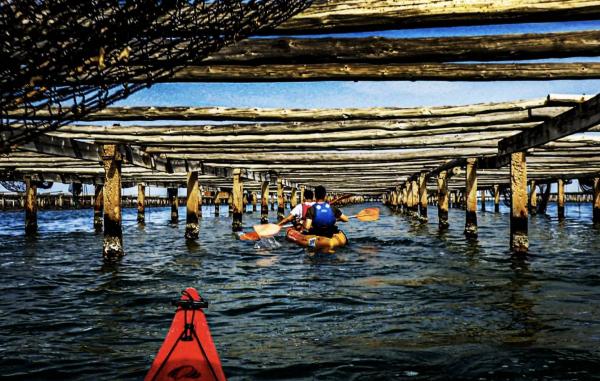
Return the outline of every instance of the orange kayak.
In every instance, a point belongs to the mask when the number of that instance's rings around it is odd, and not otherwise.
[[[291,242],[293,242],[302,247],[305,247],[312,251],[324,253],[334,253],[336,248],[345,246],[347,243],[347,238],[344,233],[340,231],[332,236],[331,238],[313,235],[306,235],[293,228],[289,228],[286,232],[286,239]]]
[[[207,307],[208,303],[202,299],[194,288],[187,288],[182,294],[181,299],[173,302],[177,307],[176,313],[168,333],[152,364],[151,368],[146,376],[144,381],[171,381],[175,380],[186,381],[222,381],[226,380],[216,348],[213,342],[205,316],[202,309]]]

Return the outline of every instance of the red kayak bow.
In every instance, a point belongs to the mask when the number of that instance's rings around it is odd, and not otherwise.
[[[146,376],[144,381],[172,381],[176,380],[183,381],[189,380],[200,381],[222,381],[226,380],[216,348],[213,342],[207,322],[202,309],[209,305],[198,293],[194,288],[187,288],[182,294],[181,299],[173,302],[177,307],[174,319],[165,339],[153,362],[150,370]]]

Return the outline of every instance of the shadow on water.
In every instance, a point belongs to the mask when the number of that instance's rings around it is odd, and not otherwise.
[[[479,215],[479,239],[467,240],[463,234],[465,210],[449,210],[450,229],[439,231],[435,208],[429,208],[429,223],[420,223],[382,207],[380,221],[365,224],[355,220],[341,226],[349,238],[349,244],[334,255],[316,258],[280,237],[264,245],[235,239],[225,207],[216,219],[206,209],[200,222],[200,240],[184,240],[185,223],[170,224],[170,207],[147,209],[145,228],[136,224],[136,209],[123,209],[125,257],[117,263],[104,263],[101,257],[102,235],[93,233],[91,210],[39,211],[39,235],[27,239],[23,235],[22,213],[0,213],[0,337],[0,374],[7,379],[59,379],[142,380],[168,329],[174,312],[168,302],[188,286],[196,287],[210,302],[206,315],[226,372],[231,380],[264,379],[331,380],[420,380],[593,379],[600,359],[600,275],[600,236],[591,225],[591,208],[567,206],[567,220],[558,222],[554,209],[548,210],[552,217],[533,215],[530,222],[531,255],[522,257],[510,256],[508,249],[508,217],[504,206],[499,214],[488,211]],[[259,212],[244,214],[245,231],[260,220]],[[365,205],[344,207],[346,214],[354,214]]]

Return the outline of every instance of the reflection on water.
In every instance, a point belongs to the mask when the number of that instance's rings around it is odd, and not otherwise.
[[[185,224],[169,225],[170,209],[148,209],[146,227],[137,227],[134,209],[124,209],[124,240],[127,254],[121,263],[107,265],[101,261],[102,236],[93,233],[91,210],[39,212],[40,233],[34,238],[23,237],[23,213],[0,213],[0,376],[9,379],[74,379],[139,380],[144,375],[164,337],[174,313],[168,302],[187,286],[196,287],[210,302],[207,317],[227,374],[232,379],[405,379],[409,380],[454,379],[491,380],[518,379],[593,379],[600,356],[600,233],[591,227],[591,207],[567,205],[567,220],[559,224],[552,204],[548,216],[533,216],[530,225],[531,254],[523,258],[508,254],[508,214],[479,213],[479,239],[470,242],[463,237],[464,211],[450,210],[450,230],[438,232],[435,208],[429,209],[430,223],[422,225],[382,208],[382,219],[373,223],[350,222],[345,228],[351,244],[329,257],[308,258],[305,251],[280,239],[258,243],[233,240],[225,210],[216,218],[205,209],[201,225],[201,240],[191,243],[183,239]],[[244,214],[246,227],[259,222],[260,213]],[[354,214],[364,206],[347,207],[347,214]]]

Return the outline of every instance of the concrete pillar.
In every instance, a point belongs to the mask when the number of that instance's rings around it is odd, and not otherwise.
[[[428,216],[427,209],[428,205],[427,200],[427,185],[426,172],[421,172],[419,176],[418,184],[419,208],[419,220],[422,222],[428,222]]]
[[[530,180],[529,183],[530,190],[529,191],[529,198],[528,205],[529,213],[534,216],[537,212],[537,189],[535,180]]]
[[[145,224],[145,184],[143,183],[139,183],[138,185],[137,204],[137,220],[138,224],[143,225]]]
[[[235,233],[242,230],[243,200],[243,184],[241,176],[241,169],[237,168],[233,170],[233,185],[232,192],[233,210],[232,229]]]
[[[510,247],[513,252],[524,253],[528,251],[529,243],[528,238],[527,181],[526,158],[525,152],[518,152],[511,154],[511,165],[510,169],[511,183],[511,207],[510,230]]]
[[[199,199],[200,195],[198,180],[198,171],[187,172],[187,187],[186,210],[186,220],[185,239],[192,240],[198,239],[199,235],[199,211],[200,203]]]
[[[469,238],[476,238],[478,234],[477,219],[476,211],[477,209],[477,159],[470,158],[472,159],[467,159],[466,172],[466,218],[464,234]]]
[[[494,195],[494,211],[495,213],[499,213],[500,209],[499,207],[500,203],[500,186],[497,184],[496,183],[493,187]]]
[[[284,201],[283,185],[282,178],[278,176],[277,181],[277,201],[278,205],[277,214],[277,220],[280,221],[285,217],[284,215],[285,211],[284,206],[285,199]]]
[[[105,175],[103,194],[104,213],[104,229],[103,256],[106,260],[113,261],[119,259],[124,255],[122,235],[121,187],[121,173],[122,157],[116,145],[103,145],[103,160]]]
[[[33,235],[37,233],[38,224],[37,223],[37,184],[28,177],[24,178],[26,186],[25,207],[25,235]]]
[[[557,201],[558,219],[560,220],[564,220],[565,216],[565,203],[564,184],[564,180],[562,179],[558,179],[557,183],[558,197]]]
[[[261,224],[267,224],[268,222],[268,208],[269,186],[269,181],[263,181],[261,185]]]
[[[93,225],[96,232],[101,232],[103,228],[103,210],[104,204],[103,185],[99,184],[95,185],[94,194],[95,192],[94,199],[94,216]]]
[[[594,225],[599,226],[600,226],[600,178],[597,177],[593,179],[593,221]]]
[[[178,212],[179,203],[178,194],[178,188],[168,188],[167,190],[169,202],[171,206],[171,223],[173,224],[177,224],[179,219]]]
[[[442,171],[438,176],[437,180],[438,196],[438,211],[439,229],[446,229],[449,227],[448,216],[449,200],[447,171]]]

